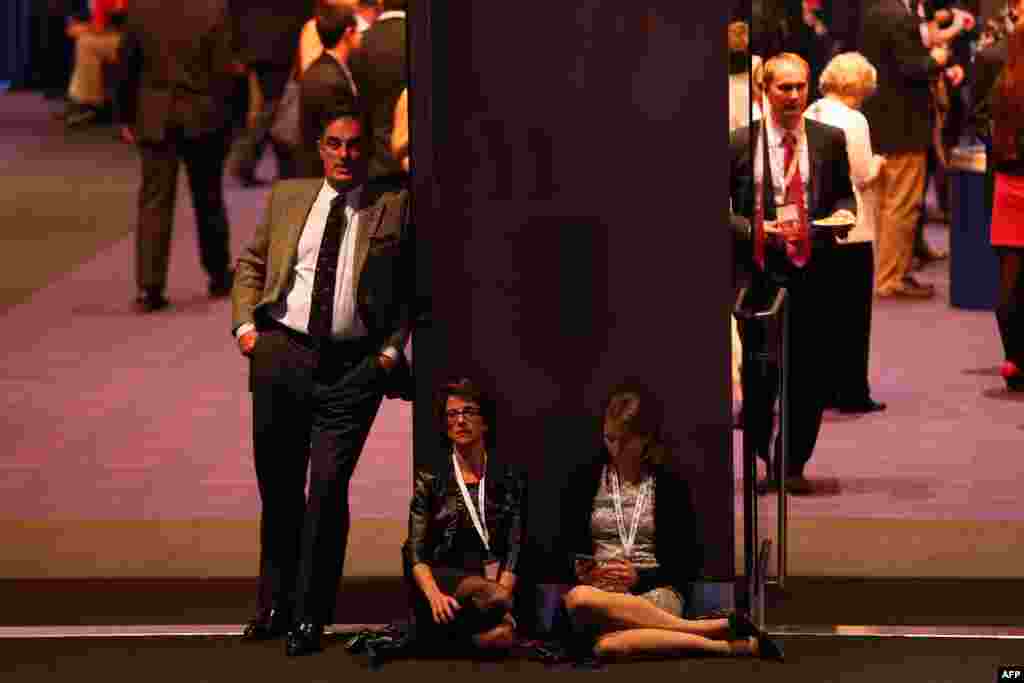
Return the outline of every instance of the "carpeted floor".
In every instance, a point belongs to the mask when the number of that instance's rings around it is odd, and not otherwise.
[[[228,335],[229,303],[208,301],[195,249],[194,222],[182,179],[172,256],[169,311],[145,318],[133,314],[132,240],[138,172],[134,150],[116,141],[109,127],[70,133],[48,117],[47,105],[37,94],[10,93],[0,109],[0,174],[8,197],[0,206],[5,249],[0,250],[0,315],[5,333],[0,344],[0,384],[4,391],[0,442],[12,445],[0,465],[0,525],[20,546],[0,555],[0,576],[47,576],[63,567],[80,575],[91,566],[98,575],[197,575],[237,576],[251,570],[258,508],[251,465],[246,368]],[[871,374],[875,398],[890,404],[887,412],[860,417],[828,416],[808,475],[837,485],[830,494],[790,500],[790,566],[797,575],[1013,577],[1024,558],[1024,514],[1018,500],[1024,462],[1018,455],[1022,424],[1020,401],[1001,390],[996,370],[1001,355],[992,315],[949,308],[945,263],[937,263],[921,275],[938,286],[941,295],[929,302],[887,301],[876,304]],[[410,406],[386,401],[351,486],[355,518],[391,523],[395,528],[379,536],[381,561],[394,562],[406,513],[410,478]],[[225,187],[235,254],[249,238],[262,211],[266,190],[244,190],[228,179]],[[124,562],[90,550],[105,542],[125,552]],[[775,500],[771,496],[761,501],[763,526],[770,530]],[[944,245],[946,228],[929,226],[929,239]],[[174,550],[158,555],[142,554],[173,541]]]
[[[323,654],[304,658],[286,658],[280,642],[246,645],[232,638],[195,638],[68,639],[58,640],[0,640],[0,675],[5,682],[68,680],[103,680],[190,683],[240,681],[336,681],[371,675],[366,659],[347,654],[338,640],[331,640]],[[1019,641],[966,640],[953,641],[904,639],[786,637],[782,639],[787,659],[784,663],[734,658],[694,658],[652,662],[611,663],[598,671],[616,679],[627,676],[637,680],[648,676],[690,681],[736,681],[754,679],[768,683],[904,683],[911,680],[932,683],[966,683],[995,681],[998,667],[1022,663],[1024,648]],[[538,676],[549,672],[542,664],[525,660],[471,661],[447,659],[416,660],[389,662],[372,675],[395,680],[478,680],[496,675]]]

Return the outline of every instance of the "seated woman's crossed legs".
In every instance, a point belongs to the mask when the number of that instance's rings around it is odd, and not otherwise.
[[[477,647],[488,649],[500,649],[513,647],[518,642],[515,636],[516,623],[511,614],[513,606],[512,593],[507,587],[483,577],[471,575],[460,580],[453,595],[464,608],[456,618],[462,620],[468,630],[473,631],[479,628],[484,629],[472,633],[471,640]]]
[[[566,607],[573,621],[596,631],[598,636],[593,650],[596,655],[604,657],[623,657],[643,655],[655,656],[699,652],[729,655],[757,655],[757,642],[753,639],[729,641],[729,619],[688,620],[659,608],[647,599],[637,595],[609,592],[587,585],[578,585],[569,591],[564,598]]]

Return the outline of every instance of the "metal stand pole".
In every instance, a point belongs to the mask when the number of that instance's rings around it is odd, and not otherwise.
[[[744,393],[743,456],[744,539],[744,564],[747,587],[738,606],[749,613],[755,605],[755,598],[761,598],[761,611],[763,615],[763,603],[764,571],[758,568],[766,566],[758,561],[759,556],[757,543],[758,533],[756,483],[756,457],[753,443],[748,434],[749,412],[746,408],[749,392]],[[750,288],[740,290],[732,315],[741,323],[766,325],[767,321],[777,317],[786,297],[786,290],[780,287],[769,310],[757,312],[747,309],[745,303]],[[770,355],[767,349],[754,350],[751,344],[743,344],[743,386],[752,387],[756,364],[760,361],[767,361]]]
[[[781,347],[779,351],[781,357],[780,368],[781,379],[780,400],[780,436],[781,446],[780,462],[776,464],[779,471],[777,550],[777,584],[780,588],[784,587],[787,571],[788,495],[785,486],[785,477],[790,451],[791,438],[789,409],[790,405],[789,395],[790,383],[790,317],[788,307],[782,311]]]

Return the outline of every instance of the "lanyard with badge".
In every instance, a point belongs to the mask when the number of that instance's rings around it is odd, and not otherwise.
[[[489,580],[497,581],[499,564],[496,560],[490,559],[489,533],[486,526],[485,509],[485,485],[487,456],[485,452],[483,460],[483,469],[478,486],[477,506],[474,505],[460,467],[456,451],[452,450],[452,459],[456,480],[471,520],[488,554],[488,560],[484,563],[485,575]]]
[[[758,138],[754,156],[755,204],[755,213],[763,216],[763,208],[761,204],[763,200],[762,190],[764,179],[765,167],[767,163],[767,150],[761,147],[766,144],[767,132],[767,123],[762,119],[762,131]],[[799,168],[804,137],[796,135],[796,144],[794,148],[794,153],[788,168],[784,168],[782,190],[783,198]],[[800,211],[798,206],[793,202],[776,206],[776,223],[794,223],[800,221]],[[776,189],[772,187],[773,195]]]
[[[630,528],[627,534],[626,528],[619,477],[616,469],[612,466],[609,470],[609,477],[611,485],[611,490],[620,540],[622,544],[625,558],[630,560],[636,540],[640,521],[644,509],[649,499],[652,485],[652,477],[646,477],[640,487],[640,491],[635,501]]]

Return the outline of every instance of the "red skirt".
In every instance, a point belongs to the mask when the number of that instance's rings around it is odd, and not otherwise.
[[[996,173],[993,206],[991,224],[991,245],[998,246],[1024,247],[1024,176]]]

